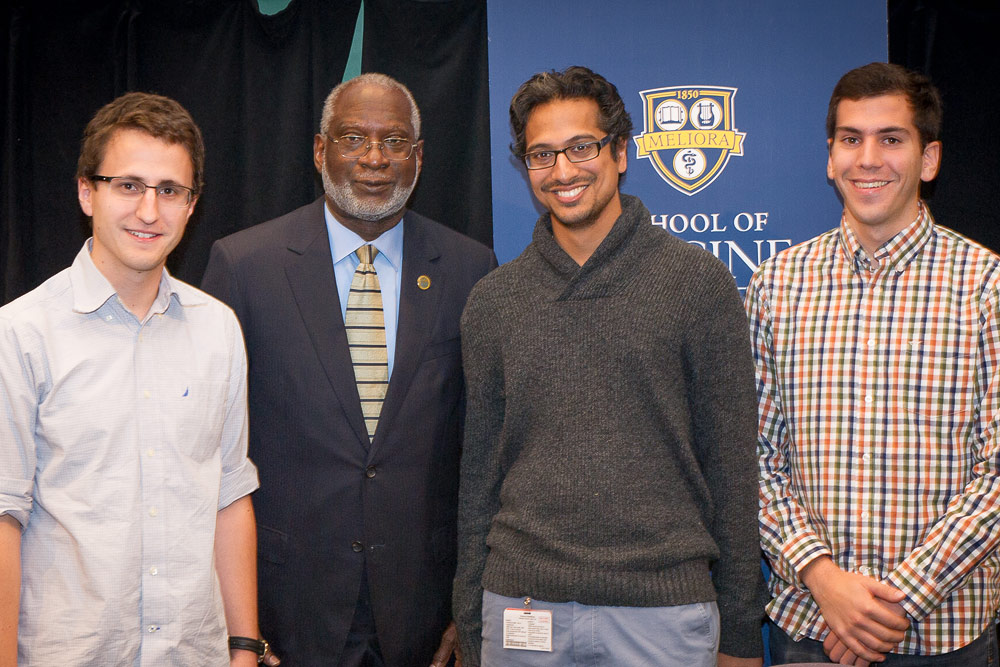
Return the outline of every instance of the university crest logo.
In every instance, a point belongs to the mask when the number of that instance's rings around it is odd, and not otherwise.
[[[640,91],[644,104],[644,132],[633,138],[637,146],[637,157],[648,159],[661,178],[677,190],[690,196],[706,188],[723,172],[731,156],[742,156],[745,133],[738,131],[734,124],[733,100],[738,88],[714,86],[676,86]]]

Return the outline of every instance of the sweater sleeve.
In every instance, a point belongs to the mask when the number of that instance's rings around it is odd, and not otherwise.
[[[464,666],[478,667],[480,663],[482,621],[481,612],[483,587],[481,582],[489,550],[486,540],[494,516],[499,509],[502,478],[499,462],[499,444],[505,406],[503,369],[499,327],[500,321],[480,289],[473,289],[461,321],[463,365],[466,378],[467,405],[460,479],[458,522],[458,562],[453,591],[453,614],[458,628]]]
[[[691,327],[689,391],[695,444],[704,476],[710,492],[714,511],[710,531],[721,555],[713,566],[713,582],[717,592],[721,622],[720,653],[738,657],[760,657],[763,652],[761,625],[763,614],[764,585],[761,567],[757,524],[756,407],[753,367],[746,316],[733,280],[720,264],[718,280],[704,283],[718,286],[698,298]]]

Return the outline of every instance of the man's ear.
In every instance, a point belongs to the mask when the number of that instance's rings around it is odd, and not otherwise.
[[[618,144],[617,148],[618,150],[618,154],[616,158],[617,168],[619,174],[624,174],[627,169],[627,154],[628,142],[626,139],[622,139]]]
[[[423,161],[423,152],[424,140],[420,138],[414,145],[414,152],[416,161],[417,173],[419,173],[422,167]]]
[[[82,177],[78,179],[78,198],[82,211],[88,216],[93,216],[93,206],[92,197],[94,190],[94,184],[89,180]]]
[[[941,141],[934,141],[927,144],[924,148],[922,158],[921,181],[928,182],[934,180],[938,172],[940,165],[942,146]]]
[[[313,153],[314,165],[318,173],[322,173],[323,164],[325,159],[325,137],[321,134],[316,134],[314,137]]]

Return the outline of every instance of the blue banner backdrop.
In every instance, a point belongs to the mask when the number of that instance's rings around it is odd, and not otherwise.
[[[572,3],[508,0],[488,3],[494,237],[496,254],[502,263],[518,255],[528,243],[540,209],[531,194],[523,165],[510,154],[509,102],[519,85],[537,71],[585,64],[617,85],[635,124],[622,191],[640,196],[652,214],[651,222],[707,249],[729,266],[742,290],[761,260],[839,224],[841,205],[826,178],[825,115],[830,94],[838,78],[850,68],[887,58],[887,20],[885,3],[860,0],[826,3],[785,0],[672,2],[581,0]]]

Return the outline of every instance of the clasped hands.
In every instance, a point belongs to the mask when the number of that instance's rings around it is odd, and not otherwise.
[[[842,571],[828,556],[821,556],[808,563],[801,571],[800,576],[819,606],[823,618],[830,630],[823,644],[824,650],[831,660],[840,664],[866,667],[873,662],[882,662],[886,654],[902,640],[910,622],[903,607],[899,604],[905,597],[903,592],[889,585],[860,574]]]

